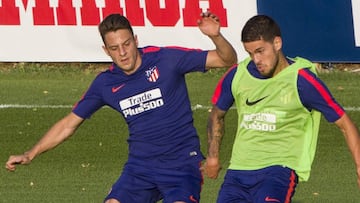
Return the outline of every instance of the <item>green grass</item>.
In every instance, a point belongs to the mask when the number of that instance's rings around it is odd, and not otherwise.
[[[17,171],[12,173],[4,169],[0,170],[0,202],[62,202],[102,202],[112,184],[118,177],[127,156],[127,128],[123,120],[118,113],[108,108],[103,108],[95,114],[79,128],[75,135],[58,147],[36,158],[30,165],[18,167]],[[85,68],[66,65],[62,68],[56,67],[45,67],[34,64],[25,65],[4,70],[0,69],[0,104],[53,105],[72,105],[79,99],[95,76],[98,71]],[[342,202],[346,203],[359,202],[360,198],[360,193],[356,183],[356,175],[353,162],[342,135],[335,125],[327,123],[323,118],[321,125],[317,151],[310,180],[299,184],[293,202],[298,203],[334,203]],[[70,107],[56,109],[36,107],[32,108],[8,108],[0,109],[0,162],[4,167],[9,155],[23,152],[33,145],[52,124],[70,112]],[[360,81],[360,75],[336,71],[321,76],[340,103],[347,107],[360,107],[359,91]],[[223,167],[220,176],[217,180],[211,180],[206,178],[202,193],[202,203],[214,203],[229,160],[236,127],[237,116],[235,110],[230,110],[226,118],[226,134],[223,141],[221,154]],[[187,79],[192,105],[200,104],[204,106],[210,106],[210,99],[216,84],[224,71],[215,70],[205,74],[193,73],[188,75]],[[194,113],[194,120],[202,142],[202,150],[206,152],[206,125],[208,113],[208,109],[196,109]],[[356,123],[360,124],[360,111],[349,111],[350,115]]]

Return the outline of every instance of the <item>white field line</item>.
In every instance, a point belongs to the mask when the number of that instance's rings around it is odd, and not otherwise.
[[[0,104],[0,109],[34,109],[41,108],[58,109],[71,108],[74,106],[70,105],[31,105],[13,104]],[[192,110],[209,110],[213,107],[210,106],[197,104],[193,106],[192,105]],[[360,112],[360,107],[345,107],[343,108],[347,111]],[[233,109],[237,109],[234,107],[230,108]]]
[[[0,104],[0,109],[10,109],[8,108],[15,109],[28,109],[45,108],[51,108],[55,109],[68,108],[72,108],[72,105],[29,105],[13,104]]]

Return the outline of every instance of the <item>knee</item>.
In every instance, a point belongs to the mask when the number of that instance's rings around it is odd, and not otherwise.
[[[114,199],[109,199],[104,202],[106,203],[120,203],[118,200]]]

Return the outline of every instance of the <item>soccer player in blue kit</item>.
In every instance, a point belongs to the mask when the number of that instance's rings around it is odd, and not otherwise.
[[[209,116],[208,129],[208,152],[204,169],[204,173],[211,178],[217,178],[220,168],[220,152],[221,140],[224,134],[225,116],[230,107],[235,103],[238,116],[238,125],[229,166],[227,171],[217,199],[217,203],[268,203],[290,203],[295,191],[298,181],[307,181],[310,175],[311,167],[315,152],[320,119],[322,113],[327,121],[335,123],[342,132],[355,162],[358,184],[360,188],[360,136],[357,128],[345,111],[335,100],[326,86],[317,76],[314,64],[307,60],[299,57],[293,58],[286,57],[282,51],[282,41],[280,29],[276,22],[268,16],[262,15],[257,15],[248,20],[242,31],[242,37],[243,46],[250,56],[229,70],[219,82],[212,99],[213,107]]]
[[[201,187],[203,179],[200,169],[201,162],[204,158],[200,150],[199,138],[193,124],[192,112],[185,81],[185,73],[197,71],[205,72],[208,68],[219,67],[229,67],[237,62],[237,56],[235,50],[220,32],[220,25],[218,17],[210,12],[202,13],[198,21],[198,26],[201,32],[212,40],[216,48],[212,50],[204,50],[175,47],[161,47],[151,46],[138,48],[138,40],[128,20],[120,14],[112,14],[106,17],[99,25],[99,30],[104,44],[103,49],[111,58],[113,62],[110,68],[97,76],[83,97],[74,107],[72,112],[56,123],[49,130],[30,150],[21,155],[10,156],[6,164],[6,168],[11,171],[15,170],[17,164],[28,164],[38,155],[55,147],[70,137],[83,122],[104,105],[109,106],[122,114],[128,124],[129,132],[128,142],[129,146],[128,160],[124,166],[121,176],[115,183],[105,200],[106,203],[120,202],[125,203],[154,203],[162,199],[166,203],[182,203],[199,202]]]

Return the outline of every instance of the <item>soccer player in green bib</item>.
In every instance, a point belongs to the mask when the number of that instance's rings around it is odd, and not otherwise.
[[[217,201],[219,203],[242,202],[251,203],[282,202],[280,203],[290,202],[294,194],[298,181],[307,181],[309,177],[312,163],[315,153],[321,113],[330,122],[335,123],[343,133],[347,144],[355,161],[358,177],[358,182],[360,187],[360,138],[359,131],[342,107],[333,97],[326,86],[316,75],[316,70],[314,64],[307,60],[299,57],[293,58],[285,57],[282,51],[282,41],[280,29],[276,22],[268,16],[262,15],[257,15],[248,20],[242,31],[242,44],[250,56],[229,70],[218,83],[212,99],[213,107],[209,116],[208,127],[208,152],[206,161],[203,168],[204,173],[211,178],[217,178],[220,168],[219,154],[222,137],[224,133],[224,116],[234,103],[238,114],[238,127],[234,143],[229,167],[226,173]]]

